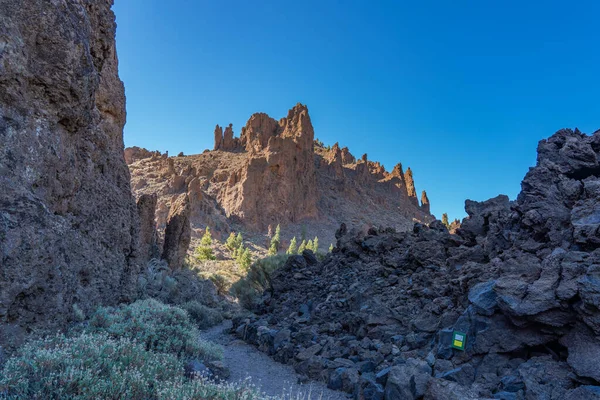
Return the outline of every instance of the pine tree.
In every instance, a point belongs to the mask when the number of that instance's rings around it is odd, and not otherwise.
[[[209,227],[207,226],[205,230],[205,233],[201,239],[201,244],[205,246],[211,246],[212,244],[212,236],[211,236]]]
[[[276,243],[271,242],[271,244],[268,250],[268,254],[269,256],[273,256],[277,254],[277,248],[275,244]]]
[[[288,249],[286,253],[288,255],[292,255],[297,254],[297,244],[296,237],[293,237],[291,241]]]
[[[235,244],[238,249],[243,243],[243,238],[241,232],[239,232],[235,240]]]
[[[319,253],[318,252],[319,246],[319,242],[318,237],[315,236],[314,241],[313,239],[313,244],[312,249],[315,254]]]
[[[309,250],[310,250],[314,252],[313,247],[313,241],[311,240],[309,240],[306,245],[306,249]]]
[[[279,249],[280,241],[280,227],[281,226],[277,225],[275,234],[271,237],[270,246],[269,244],[268,254],[269,256],[273,256],[277,254]]]
[[[302,253],[306,248],[307,244],[305,240],[304,239],[301,243],[300,247],[298,249],[298,254],[301,255]]]
[[[241,260],[240,265],[242,268],[247,270],[251,265],[252,263],[252,257],[250,252],[248,248],[246,248],[243,253],[241,257]]]
[[[330,244],[329,249],[328,248],[329,253],[333,252],[334,248],[334,245],[332,244]]]
[[[205,233],[201,239],[201,244],[195,249],[194,253],[194,257],[198,260],[202,261],[209,260],[215,260],[216,258],[213,253],[213,251],[211,247],[212,243],[212,237],[210,233],[209,227],[206,227]]]
[[[442,216],[442,222],[449,230],[450,228],[450,226],[447,213],[444,213]]]
[[[226,248],[231,252],[233,252],[236,248],[236,236],[234,232],[231,232],[227,240],[226,241]]]

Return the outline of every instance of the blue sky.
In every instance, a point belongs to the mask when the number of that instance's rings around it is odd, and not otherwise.
[[[389,171],[398,162],[413,169],[417,190],[427,189],[435,216],[447,211],[451,218],[464,216],[464,199],[484,200],[502,193],[514,198],[529,167],[534,165],[537,142],[564,127],[577,127],[588,134],[600,128],[600,30],[597,26],[600,1],[397,1],[307,0],[300,2],[272,1],[116,0],[117,38],[121,79],[125,82],[128,114],[125,130],[125,145],[193,155],[213,146],[214,125],[233,123],[236,136],[251,114],[260,110],[279,120],[297,101],[308,105],[317,137],[326,143],[348,146],[355,157],[367,153],[370,160],[381,161]]]

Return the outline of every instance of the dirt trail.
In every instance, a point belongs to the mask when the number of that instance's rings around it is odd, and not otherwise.
[[[223,346],[224,350],[223,362],[230,369],[231,375],[228,381],[233,382],[242,381],[249,377],[254,384],[260,387],[261,391],[270,396],[277,396],[285,398],[319,400],[344,400],[348,398],[345,393],[331,390],[321,383],[313,381],[302,385],[297,383],[299,376],[291,366],[278,363],[254,347],[236,338],[227,332],[231,327],[231,321],[226,321],[221,324],[201,332],[201,338],[215,342]]]

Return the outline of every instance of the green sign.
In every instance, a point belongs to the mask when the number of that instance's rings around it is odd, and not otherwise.
[[[452,343],[452,348],[458,349],[459,350],[464,351],[464,350],[466,343],[466,334],[465,334],[461,332],[455,331],[453,332]]]

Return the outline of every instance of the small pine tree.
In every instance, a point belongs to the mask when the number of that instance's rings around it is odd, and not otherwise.
[[[332,244],[330,244],[329,249],[328,248],[329,253],[333,252],[334,248],[334,245]]]
[[[275,235],[275,236],[280,237],[281,231],[280,233],[281,228],[280,230],[280,225],[278,224],[276,228]]]
[[[194,252],[194,256],[197,260],[201,261],[210,260],[215,260],[216,258],[213,253],[213,251],[211,247],[212,243],[212,237],[210,231],[208,227],[206,227],[205,233],[201,239],[201,245],[196,248]]]
[[[226,241],[226,248],[231,252],[232,252],[237,248],[236,243],[236,236],[234,232],[231,232],[227,240]]]
[[[302,254],[302,253],[306,248],[307,244],[305,240],[303,240],[300,245],[298,249],[298,254]]]
[[[252,262],[252,257],[250,252],[248,248],[246,248],[243,253],[240,260],[240,266],[244,269],[246,270],[251,266]]]
[[[205,233],[201,239],[201,244],[205,246],[211,246],[212,244],[212,238],[209,227],[207,226],[205,230]]]
[[[442,222],[449,230],[450,228],[450,226],[447,213],[444,213],[442,216]]]
[[[245,249],[242,244],[238,249],[236,249],[235,255],[236,263],[241,266],[242,264],[242,260],[244,253]]]
[[[239,248],[243,243],[243,238],[241,232],[239,232],[236,237],[235,242],[236,247]]]
[[[291,241],[288,249],[286,253],[288,255],[293,255],[297,253],[297,242],[296,237],[293,237]]]
[[[315,236],[314,241],[313,239],[313,244],[312,249],[315,254],[319,253],[318,252],[319,246],[319,242],[318,237]]]
[[[281,226],[277,225],[275,233],[272,237],[270,243],[268,254],[270,256],[276,255],[278,252],[280,244],[280,227]]]
[[[313,241],[311,240],[309,240],[306,245],[306,249],[309,250],[310,250],[314,252],[313,247]]]
[[[271,242],[271,244],[268,250],[268,254],[269,256],[273,256],[277,254],[277,248],[275,243]]]

